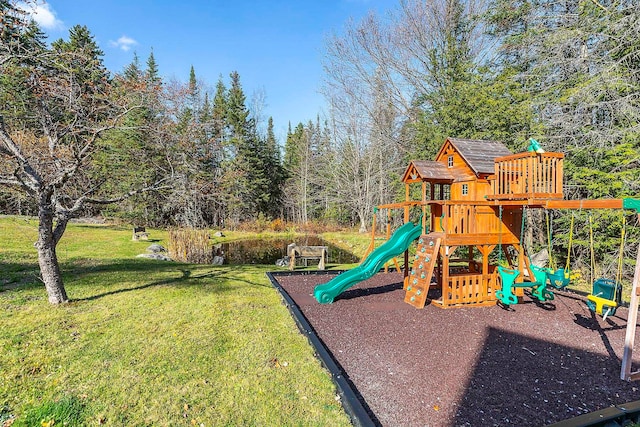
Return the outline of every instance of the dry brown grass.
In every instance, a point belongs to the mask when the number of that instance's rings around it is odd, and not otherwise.
[[[177,261],[181,262],[199,264],[211,264],[213,260],[213,252],[208,230],[188,229],[184,229],[174,229],[169,231],[169,237],[168,248],[171,258]]]

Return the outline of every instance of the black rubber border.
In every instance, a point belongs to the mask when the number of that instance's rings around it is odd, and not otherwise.
[[[328,370],[337,389],[344,409],[350,418],[353,425],[359,427],[382,426],[375,416],[344,371],[312,327],[298,306],[280,284],[277,280],[277,276],[320,275],[332,275],[343,272],[343,270],[324,271],[276,272],[267,272],[266,274],[272,284],[280,293],[284,303],[295,320],[298,327],[302,334],[306,336],[324,367]]]

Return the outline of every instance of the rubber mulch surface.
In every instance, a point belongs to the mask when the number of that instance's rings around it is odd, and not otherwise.
[[[640,399],[640,384],[619,380],[626,324],[627,308],[619,308],[616,315],[605,320],[592,314],[586,306],[584,296],[557,290],[555,300],[541,305],[525,295],[524,301],[508,310],[500,307],[441,309],[430,305],[420,310],[403,302],[402,277],[399,273],[380,273],[344,292],[333,304],[321,305],[313,298],[313,286],[330,280],[331,275],[308,275],[274,276],[297,305],[335,360],[345,372],[377,421],[383,426],[541,426],[618,404]],[[634,371],[638,364],[634,357]]]

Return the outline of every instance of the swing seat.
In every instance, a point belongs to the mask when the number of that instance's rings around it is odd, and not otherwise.
[[[547,270],[546,275],[549,282],[553,287],[559,289],[563,289],[570,284],[570,271],[561,268],[554,271],[550,269],[545,269]]]
[[[552,292],[547,289],[547,282],[549,269],[535,266],[536,265],[531,265],[531,270],[534,274],[535,282],[531,283],[532,289],[532,295],[536,297],[539,301],[544,302],[549,300],[553,300],[556,296]]]
[[[590,310],[600,315],[603,315],[603,311],[606,316],[614,315],[617,308],[617,304],[615,301],[607,299],[593,295],[587,295],[587,305],[589,306]]]
[[[496,297],[505,305],[517,304],[517,298],[515,294],[513,294],[512,288],[515,283],[515,281],[519,274],[519,271],[510,269],[500,266],[497,267],[499,276],[500,276],[503,289],[496,291]]]
[[[593,283],[592,294],[588,295],[586,303],[590,310],[600,315],[607,315],[605,316],[615,315],[616,309],[622,303],[621,299],[622,287],[620,283],[617,283],[613,280],[604,278],[600,278]]]

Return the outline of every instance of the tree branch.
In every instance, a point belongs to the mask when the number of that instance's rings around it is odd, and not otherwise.
[[[16,160],[20,166],[20,168],[29,181],[28,183],[21,179],[20,180],[25,186],[31,190],[36,191],[42,180],[37,171],[32,167],[27,159],[23,154],[20,148],[13,140],[6,130],[3,117],[0,115],[0,138],[2,153]]]

